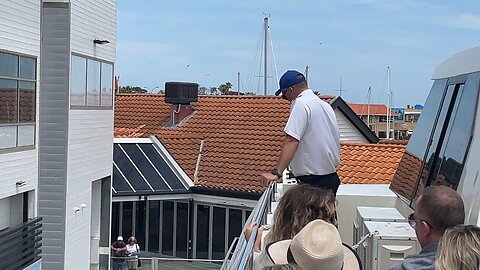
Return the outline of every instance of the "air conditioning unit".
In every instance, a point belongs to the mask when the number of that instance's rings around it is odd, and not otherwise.
[[[367,230],[364,225],[366,221],[389,222],[405,222],[406,220],[404,216],[395,208],[375,207],[357,207],[357,214],[356,219],[353,220],[353,243],[355,244],[359,242],[363,236],[368,234]],[[365,242],[359,245],[356,251],[360,258],[365,270],[366,252]]]
[[[172,104],[190,104],[190,102],[198,101],[198,89],[199,85],[197,83],[179,82],[165,82],[165,102]]]
[[[393,265],[402,262],[406,256],[416,254],[420,252],[420,247],[417,241],[414,229],[406,222],[385,222],[365,221],[364,225],[368,233],[373,235],[365,241],[365,247],[366,257],[364,268],[366,270],[381,270],[388,269]]]

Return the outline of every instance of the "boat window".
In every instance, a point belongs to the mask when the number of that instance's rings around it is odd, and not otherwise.
[[[425,154],[427,150],[428,143],[432,136],[432,132],[435,128],[436,121],[435,121],[440,110],[440,107],[444,97],[447,79],[435,81],[428,97],[425,105],[415,129],[410,139],[405,152],[402,158],[392,181],[390,188],[408,202],[412,199],[414,190],[416,190],[417,183]]]
[[[471,138],[478,95],[479,74],[471,74],[464,83],[457,78],[445,88],[445,80],[435,82],[422,113],[392,182],[391,189],[393,190],[414,207],[414,201],[422,192],[424,188],[430,185],[447,185],[455,189],[458,187]],[[441,91],[442,86],[445,90]]]
[[[433,131],[430,143],[430,147],[427,147],[427,153],[423,161],[423,165],[418,183],[417,190],[413,195],[414,198],[416,198],[421,194],[422,188],[428,186],[431,182],[431,178],[434,172],[437,165],[439,149],[441,146],[447,126],[449,120],[451,116],[451,112],[454,106],[456,97],[459,89],[456,85],[448,85],[443,101],[441,105],[441,109],[438,115],[436,127]]]
[[[459,102],[457,102],[452,114],[451,120],[447,130],[440,154],[439,158],[438,167],[440,168],[433,179],[435,185],[447,185],[457,189],[463,169],[468,148],[472,137],[473,123],[476,110],[476,104],[478,96],[479,73],[474,75],[470,75],[465,84],[460,86],[458,96]]]

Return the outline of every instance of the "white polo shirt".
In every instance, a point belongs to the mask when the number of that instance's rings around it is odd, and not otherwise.
[[[335,114],[330,104],[323,101],[309,89],[302,92],[296,99],[292,101],[290,115],[284,130],[285,133],[297,139],[299,143],[297,150],[290,164],[290,168],[295,176],[314,175],[324,175],[334,173],[340,161],[339,131]]]

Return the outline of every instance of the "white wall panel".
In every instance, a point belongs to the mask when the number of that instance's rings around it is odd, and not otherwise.
[[[100,1],[96,0],[72,0],[72,21],[71,44],[71,50],[74,52],[113,62],[115,59],[116,35],[116,0],[104,0]],[[100,45],[93,45],[93,39],[107,40],[111,43]]]
[[[4,198],[0,199],[0,230],[2,230],[9,227],[10,225],[10,199],[12,198]]]
[[[40,0],[2,0],[0,11],[0,50],[7,50],[37,56],[39,55],[40,47]]]
[[[340,133],[340,141],[343,142],[369,143],[366,139],[352,123],[337,109],[335,112],[339,129]]]
[[[88,183],[89,189],[92,181],[111,175],[112,170],[113,148],[113,110],[70,110],[69,132],[68,177],[77,177],[88,178],[90,182]]]
[[[28,150],[19,152],[0,154],[0,199],[24,192],[30,190],[36,189],[38,184],[38,173],[37,150]],[[17,188],[15,183],[19,181],[25,181],[26,185]]]
[[[0,51],[8,51],[14,53],[31,55],[38,58],[40,53],[40,0],[2,0],[0,11]],[[0,154],[0,199],[37,188],[38,180],[38,161],[37,157],[38,151],[36,149],[24,151],[4,154]],[[17,189],[15,183],[18,181],[25,181],[26,185]],[[37,78],[39,62],[37,59]],[[38,118],[38,102],[37,104],[37,120]]]
[[[92,214],[91,209],[99,206],[92,206],[91,203],[96,202],[98,198],[92,198],[92,182],[112,174],[113,145],[113,110],[70,110],[69,125],[69,136],[67,175],[66,224],[66,247],[65,260],[70,264],[79,266],[79,269],[87,269],[91,266],[86,258],[90,258],[90,250]],[[75,214],[74,207],[79,207],[80,211]],[[77,249],[79,245],[85,247],[81,250]],[[86,208],[81,207],[82,204],[87,204]]]

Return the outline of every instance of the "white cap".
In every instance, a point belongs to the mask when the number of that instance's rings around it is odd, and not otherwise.
[[[117,239],[117,241],[123,241],[123,237],[122,236],[118,236]]]

